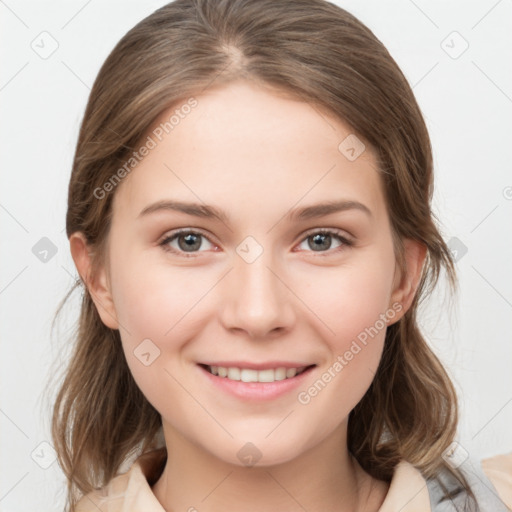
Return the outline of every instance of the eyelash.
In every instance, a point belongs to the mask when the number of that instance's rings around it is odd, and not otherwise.
[[[306,232],[300,243],[317,234],[331,235],[342,243],[341,246],[332,250],[330,249],[326,251],[319,251],[317,255],[321,257],[331,256],[331,255],[354,245],[354,242],[342,234],[342,230],[332,229],[318,229]],[[188,253],[171,248],[168,244],[182,234],[198,234],[205,238],[211,243],[215,245],[202,231],[185,228],[173,232],[162,240],[159,244],[166,252],[170,252],[186,258],[197,257],[197,253]],[[306,251],[309,252],[316,252],[314,251]]]

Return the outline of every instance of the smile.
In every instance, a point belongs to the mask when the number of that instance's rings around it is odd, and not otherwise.
[[[248,368],[230,367],[207,365],[200,365],[202,366],[213,375],[235,381],[250,382],[271,383],[276,381],[280,381],[292,378],[300,374],[306,370],[309,366],[304,366],[293,368],[280,367],[261,370],[257,370]]]
[[[208,363],[198,363],[197,367],[207,382],[217,390],[240,400],[254,402],[272,400],[288,394],[301,385],[316,368],[316,364],[306,366],[303,362],[279,361],[260,363],[245,361],[214,361]]]

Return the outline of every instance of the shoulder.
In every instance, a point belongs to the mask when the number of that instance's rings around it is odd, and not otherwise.
[[[487,477],[493,484],[501,499],[508,508],[512,509],[512,452],[506,454],[502,454],[481,460],[481,466],[483,471]]]
[[[510,471],[511,455],[502,455],[481,461],[475,459],[469,456],[465,450],[459,448],[459,456],[450,459],[450,465],[463,474],[478,504],[480,511],[505,512],[509,511],[512,504],[510,500],[512,489],[512,475]],[[427,480],[433,511],[464,510],[473,510],[469,493],[455,477],[444,468],[433,478]]]
[[[434,478],[427,478],[415,467],[403,459],[395,469],[388,492],[379,512],[395,512],[399,510],[403,512],[445,512],[459,510],[474,510],[467,507],[468,497],[467,492],[453,476],[444,469]],[[464,475],[478,501],[481,512],[506,512],[512,510],[512,453],[497,456],[478,461],[469,457],[464,460],[459,459],[455,465]]]
[[[96,512],[100,510],[104,512],[116,512],[124,510],[140,509],[149,512],[161,512],[163,509],[150,488],[158,478],[166,459],[166,449],[158,449],[144,454],[135,460],[129,470],[114,477],[106,486],[92,491],[82,496],[76,505],[75,512]]]
[[[406,460],[403,460],[397,464],[394,470],[387,494],[378,512],[431,512],[429,493],[427,488],[426,481],[420,471]]]

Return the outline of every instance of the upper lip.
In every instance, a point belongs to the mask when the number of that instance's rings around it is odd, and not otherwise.
[[[305,367],[314,366],[314,364],[308,363],[284,361],[271,361],[259,363],[244,361],[218,361],[214,362],[202,362],[198,364],[209,366],[217,366],[229,368],[230,367],[242,368],[246,369],[261,370],[273,369],[281,367],[288,368],[298,368]]]

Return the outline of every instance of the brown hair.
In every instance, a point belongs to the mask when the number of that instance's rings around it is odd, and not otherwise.
[[[120,40],[103,65],[92,88],[79,134],[70,181],[66,222],[67,235],[81,231],[93,252],[93,268],[103,261],[110,224],[114,191],[99,200],[93,192],[104,185],[139,146],[155,119],[166,109],[210,88],[242,77],[280,89],[343,120],[376,151],[399,261],[403,265],[403,238],[415,239],[427,247],[427,256],[415,301],[403,318],[388,328],[381,362],[370,388],[349,416],[348,447],[363,468],[375,478],[390,481],[396,464],[403,458],[421,470],[425,478],[434,477],[443,468],[456,475],[472,496],[463,475],[449,467],[441,456],[455,437],[458,416],[456,393],[448,375],[419,330],[416,317],[419,301],[430,293],[444,267],[453,289],[457,283],[451,255],[437,228],[430,205],[433,191],[433,166],[430,141],[424,120],[409,84],[391,56],[374,34],[351,14],[325,0],[175,0],[141,21]],[[79,495],[109,483],[129,456],[152,448],[162,418],[137,387],[125,360],[118,332],[103,325],[89,292],[84,285],[78,328],[72,354],[53,409],[52,435],[60,464],[67,478],[70,511]],[[62,302],[59,311],[75,288],[84,284],[79,280]]]

